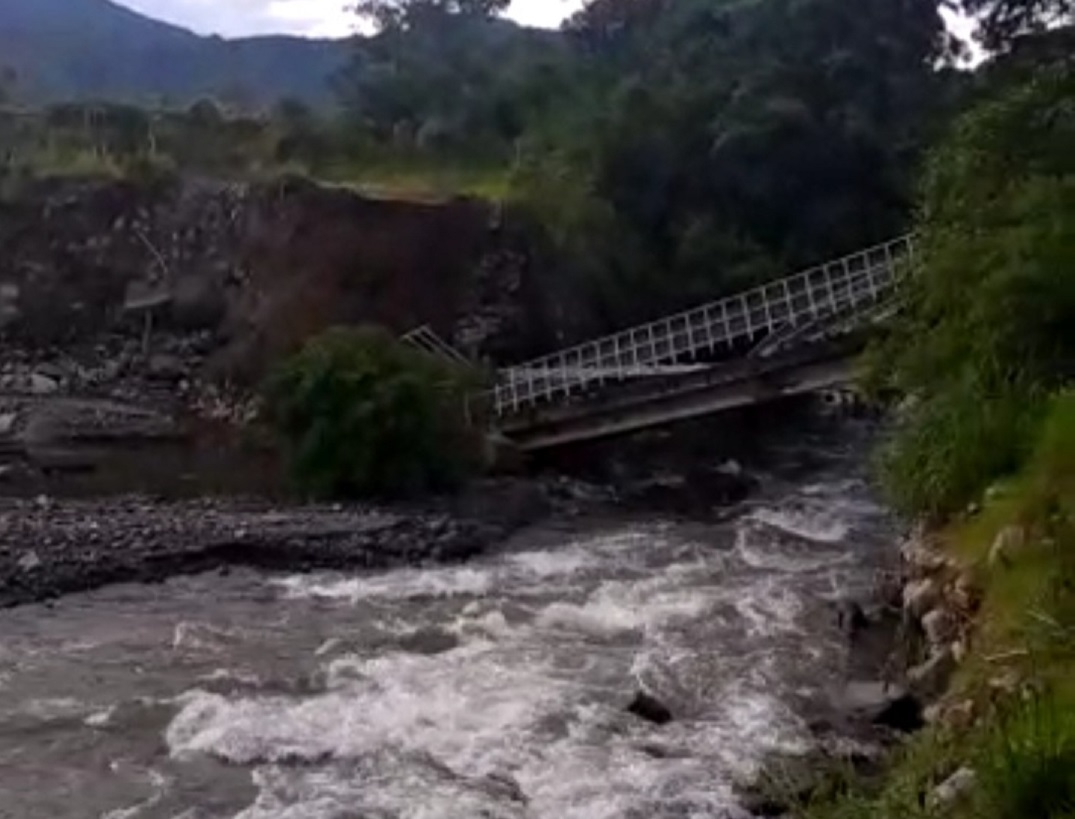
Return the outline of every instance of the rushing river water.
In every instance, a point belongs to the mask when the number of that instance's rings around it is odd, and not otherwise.
[[[0,818],[9,819],[669,819],[737,816],[731,783],[748,775],[767,751],[806,749],[808,703],[823,699],[845,677],[848,645],[837,624],[834,602],[865,590],[892,550],[892,525],[862,481],[861,446],[845,438],[799,445],[765,481],[765,490],[723,524],[700,524],[648,518],[555,522],[521,533],[499,553],[469,565],[352,575],[268,576],[251,572],[177,579],[159,587],[121,586],[0,613]],[[654,693],[674,711],[674,722],[656,727],[624,711],[639,688]]]

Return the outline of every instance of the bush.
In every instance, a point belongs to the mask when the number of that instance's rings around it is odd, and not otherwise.
[[[978,496],[992,481],[1021,463],[1041,397],[1065,386],[1075,375],[1075,212],[1075,167],[1069,147],[1075,143],[1075,73],[1070,70],[1047,70],[1027,85],[1007,90],[969,112],[932,156],[925,178],[919,222],[920,264],[905,281],[906,306],[890,337],[872,354],[874,386],[890,387],[918,402],[898,429],[885,458],[888,481],[900,506],[909,512],[943,516]]]
[[[351,497],[367,495],[397,495],[453,487],[479,466],[478,439],[467,426],[465,402],[474,382],[473,374],[402,344],[382,330],[336,328],[310,341],[300,352],[279,366],[269,379],[265,389],[268,416],[286,444],[295,481],[302,490],[318,497]]]

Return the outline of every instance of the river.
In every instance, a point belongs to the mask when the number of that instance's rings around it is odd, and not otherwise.
[[[891,564],[895,524],[876,502],[864,478],[863,431],[852,430],[788,444],[764,475],[762,492],[717,524],[635,514],[553,521],[522,531],[496,553],[466,565],[355,574],[271,575],[249,571],[181,578],[156,586],[118,586],[0,612],[0,818],[9,819],[673,819],[735,817],[734,781],[749,777],[768,751],[808,749],[810,704],[826,700],[847,675],[848,642],[837,621],[836,602],[867,594],[879,568]],[[667,726],[652,725],[625,711],[640,688],[658,697],[676,716]]]

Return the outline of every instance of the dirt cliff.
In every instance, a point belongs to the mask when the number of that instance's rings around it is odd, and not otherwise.
[[[123,181],[38,181],[0,192],[0,484],[23,452],[36,469],[88,474],[104,437],[113,452],[127,457],[146,436],[127,421],[145,412],[158,413],[150,453],[110,472],[134,475],[137,487],[148,462],[159,472],[225,474],[217,456],[189,461],[199,442],[210,441],[200,449],[214,454],[251,409],[243,398],[272,364],[312,335],[334,324],[376,323],[400,334],[425,324],[474,360],[508,361],[553,344],[548,329],[574,301],[555,296],[547,275],[537,275],[533,235],[491,204],[465,198],[434,203],[371,199],[348,190],[292,179],[256,184],[234,184],[190,178],[161,185]],[[166,440],[178,439],[167,447],[184,456],[170,461],[161,454]],[[56,482],[35,480],[22,491],[43,491]],[[97,469],[84,492],[102,486]],[[264,472],[261,460],[244,473]]]
[[[22,347],[77,346],[112,334],[141,339],[150,313],[153,331],[210,332],[206,374],[255,379],[269,361],[294,348],[310,335],[335,323],[377,322],[399,332],[426,324],[471,355],[503,357],[536,346],[546,323],[529,284],[530,259],[525,232],[507,225],[495,205],[467,199],[425,203],[369,199],[343,188],[325,188],[298,179],[251,185],[189,179],[160,186],[125,182],[37,182],[0,203],[0,342]]]

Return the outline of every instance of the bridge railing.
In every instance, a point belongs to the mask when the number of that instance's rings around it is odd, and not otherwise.
[[[402,336],[401,340],[415,348],[453,363],[463,365],[470,366],[474,364],[455,348],[435,333],[429,325],[423,325]]]
[[[721,346],[733,347],[784,327],[867,309],[888,295],[894,287],[900,260],[913,254],[913,236],[907,235],[773,282],[695,308],[560,351],[501,371],[489,398],[496,415],[504,416],[611,381],[623,381],[655,373],[655,368],[691,360],[704,353],[711,353]]]

